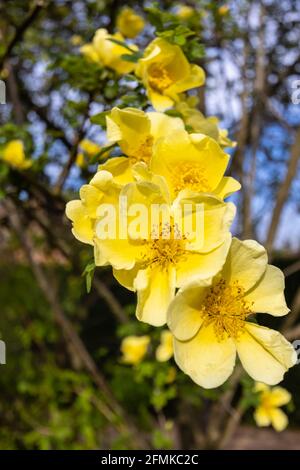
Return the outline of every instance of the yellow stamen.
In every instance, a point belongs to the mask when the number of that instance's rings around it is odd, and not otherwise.
[[[157,91],[161,93],[166,89],[172,84],[172,80],[169,75],[167,71],[164,67],[159,64],[152,63],[154,64],[151,64],[148,70],[148,80],[150,87]]]
[[[252,313],[251,309],[252,305],[244,300],[245,293],[244,288],[235,282],[230,285],[224,280],[221,280],[210,288],[208,293],[204,300],[201,310],[201,314],[204,319],[204,327],[212,323],[215,330],[216,335],[220,341],[224,338],[224,333],[227,333],[230,337],[237,338],[243,330],[245,325],[245,321],[248,315]]]
[[[177,193],[184,189],[189,189],[193,191],[200,192],[209,192],[212,190],[207,179],[205,169],[200,165],[195,164],[197,163],[186,162],[175,166],[172,172],[171,177],[175,193]]]
[[[171,265],[176,265],[177,262],[184,257],[186,251],[185,248],[185,237],[180,234],[177,227],[166,223],[165,226],[159,230],[159,235],[154,233],[151,240],[147,241],[148,247],[148,253],[145,259],[145,264],[150,267],[159,265],[163,269],[164,269]]]

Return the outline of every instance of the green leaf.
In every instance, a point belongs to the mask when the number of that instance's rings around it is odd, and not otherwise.
[[[131,54],[125,54],[121,55],[121,59],[130,62],[137,63],[140,58],[143,57],[143,52],[141,51],[136,52]]]
[[[133,49],[123,41],[118,40],[114,38],[108,38],[109,40],[110,41],[125,48],[129,51],[133,53],[134,53],[137,51]]]
[[[111,112],[109,111],[104,111],[99,113],[98,113],[90,117],[90,119],[91,123],[95,124],[100,125],[100,126],[105,128],[106,126],[106,116]]]
[[[94,157],[90,159],[90,164],[93,164],[97,162],[100,158],[102,156],[111,149],[117,145],[114,142],[113,144],[103,147],[98,153],[93,156]]]
[[[85,276],[86,280],[86,285],[87,293],[90,293],[91,289],[92,283],[93,278],[96,265],[95,265],[94,261],[90,261],[92,262],[88,263],[84,270],[82,274],[82,276]]]

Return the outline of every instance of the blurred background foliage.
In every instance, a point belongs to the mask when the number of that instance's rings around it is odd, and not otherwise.
[[[0,277],[0,334],[7,346],[7,365],[1,365],[0,449],[189,448],[225,447],[243,415],[244,423],[253,424],[253,382],[246,378],[235,378],[219,389],[210,391],[199,388],[177,369],[172,359],[160,363],[155,357],[161,332],[135,320],[135,296],[117,284],[108,268],[96,269],[89,294],[82,274],[92,257],[92,249],[76,241],[64,216],[65,201],[77,196],[79,186],[89,180],[95,171],[96,164],[75,165],[81,139],[87,138],[101,145],[105,144],[103,129],[105,111],[114,106],[133,106],[146,109],[147,101],[143,90],[130,74],[120,77],[112,70],[90,62],[79,53],[80,46],[90,41],[98,28],[103,27],[114,33],[117,16],[124,3],[116,0],[68,0],[30,1],[0,1],[0,59],[1,77],[7,88],[7,105],[0,105],[0,152],[11,139],[22,139],[26,156],[34,161],[29,171],[17,171],[0,160]],[[291,103],[292,80],[300,76],[299,48],[300,38],[299,4],[293,0],[239,1],[218,2],[205,0],[188,1],[180,4],[194,9],[191,16],[178,15],[179,4],[167,0],[153,3],[131,1],[125,2],[145,18],[146,27],[135,41],[142,50],[156,34],[182,47],[190,60],[205,67],[208,82],[198,93],[199,109],[207,115],[216,115],[238,145],[231,152],[233,156],[230,172],[243,183],[244,189],[235,199],[239,212],[234,232],[242,238],[254,237],[267,245],[273,263],[284,269],[287,276],[287,300],[293,311],[292,320],[284,326],[292,340],[300,337],[297,318],[300,308],[299,273],[300,233],[300,183],[298,166],[300,142],[300,108]],[[150,346],[142,361],[134,365],[125,364],[121,358],[120,343],[128,335],[150,335]],[[290,424],[296,428],[300,425],[299,368],[295,367],[287,374],[284,384],[293,394],[293,404],[289,410]]]

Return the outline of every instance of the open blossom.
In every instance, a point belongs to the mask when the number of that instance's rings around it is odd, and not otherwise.
[[[221,147],[235,147],[236,143],[228,138],[228,130],[219,128],[219,122],[218,118],[214,116],[206,117],[202,114],[200,110],[196,108],[198,102],[197,98],[193,96],[183,99],[175,105],[175,109],[180,113],[183,119],[185,124],[191,128],[195,133],[201,133],[206,135],[216,140]]]
[[[285,389],[281,387],[277,387],[271,388],[262,383],[256,383],[254,388],[255,392],[259,393],[259,403],[255,411],[254,416],[257,426],[262,427],[272,425],[276,431],[281,432],[288,426],[288,419],[285,413],[279,408],[287,404],[291,401],[291,394]]]
[[[202,68],[195,64],[190,64],[179,46],[172,44],[161,38],[155,38],[146,49],[144,55],[139,61],[135,72],[138,77],[141,78],[147,91],[148,96],[154,108],[158,111],[163,111],[173,105],[175,101],[179,101],[179,94],[187,90],[203,85],[205,80],[205,74]]]
[[[146,218],[150,213],[154,220],[160,221],[162,206],[169,221],[163,224],[151,224],[145,218],[136,220],[136,225],[141,231],[140,235],[128,229],[124,237],[119,235],[119,230],[115,231],[116,236],[105,238],[94,237],[94,245],[95,265],[100,266],[111,264],[114,269],[114,275],[121,285],[129,289],[137,292],[138,300],[136,314],[138,319],[155,326],[160,326],[166,323],[166,313],[170,302],[174,296],[176,287],[181,287],[192,279],[202,279],[217,273],[223,265],[229,248],[231,237],[229,229],[235,214],[235,206],[229,203],[224,203],[219,199],[209,195],[193,195],[190,199],[188,194],[183,193],[172,203],[163,180],[156,176],[150,177],[140,162],[141,167],[137,170],[140,178],[138,182],[129,184],[123,187],[120,194],[127,202],[127,214],[134,214],[133,208],[138,204],[146,209]],[[177,226],[176,220],[177,208],[189,204],[191,210],[187,216],[182,210],[182,226],[191,221],[193,226],[199,212],[203,217],[203,225],[199,231],[195,231],[194,237],[185,237]],[[120,203],[116,200],[116,211]]]
[[[173,355],[173,336],[171,332],[167,330],[163,330],[161,334],[161,342],[156,351],[156,359],[160,362],[164,362],[170,360]]]
[[[115,71],[119,74],[124,74],[132,72],[135,68],[136,64],[122,59],[121,56],[125,54],[133,54],[127,48],[119,44],[114,43],[109,39],[114,39],[118,41],[124,41],[123,37],[119,32],[112,35],[108,33],[106,29],[101,28],[97,30],[91,43],[83,45],[80,49],[81,53],[93,62],[96,62]],[[137,50],[137,46],[130,46],[132,49]]]
[[[146,335],[142,336],[136,336],[132,335],[127,337],[123,339],[121,345],[122,359],[121,359],[123,363],[128,364],[135,365],[140,363],[146,355],[150,341],[150,337]]]
[[[250,321],[251,314],[262,311],[278,317],[289,313],[284,298],[284,280],[282,272],[278,268],[267,264],[267,255],[265,249],[254,240],[240,241],[234,238],[227,259],[221,272],[211,279],[193,284],[181,290],[171,304],[168,313],[168,325],[174,336],[174,356],[178,366],[198,384],[206,388],[214,388],[224,383],[233,371],[237,353],[244,368],[253,379],[271,385],[276,384],[282,380],[284,373],[296,363],[296,353],[292,346],[279,332],[259,325]]]
[[[145,23],[143,18],[135,12],[132,8],[124,7],[118,15],[116,22],[117,28],[124,37],[130,38],[134,38],[144,29]]]
[[[12,140],[6,144],[2,153],[2,159],[14,168],[20,169],[21,170],[29,168],[33,162],[30,160],[26,159],[24,147],[22,140]]]
[[[223,199],[240,189],[240,183],[231,177],[223,177],[229,162],[229,157],[213,139],[203,134],[189,134],[184,130],[179,130],[176,132],[170,133],[163,139],[158,140],[153,149],[153,154],[150,163],[150,168],[153,173],[163,176],[167,180],[172,197],[176,197],[179,192],[184,189],[188,189],[195,192],[211,193]]]
[[[103,168],[112,173],[117,181],[122,184],[133,181],[131,169],[134,164],[138,162],[142,162],[149,164],[152,154],[154,145],[158,139],[172,132],[184,129],[184,122],[179,118],[171,117],[159,112],[144,112],[135,108],[128,108],[120,109],[116,107],[106,116],[107,132],[107,137],[110,144],[117,142],[126,157],[118,157],[108,160]]]

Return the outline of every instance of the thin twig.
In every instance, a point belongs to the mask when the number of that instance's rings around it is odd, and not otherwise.
[[[16,30],[14,35],[8,44],[4,53],[0,58],[0,70],[2,69],[4,64],[6,60],[10,55],[12,51],[16,45],[18,43],[22,40],[24,35],[26,31],[31,25],[45,5],[45,2],[42,0],[37,1],[32,9],[24,20],[21,24]]]
[[[125,324],[128,320],[128,319],[125,312],[121,305],[104,283],[99,279],[94,277],[93,281],[93,285],[95,288],[99,296],[103,298],[108,305],[111,311],[114,315],[119,321],[119,322]]]
[[[275,205],[273,211],[272,217],[266,240],[266,247],[268,251],[271,251],[281,216],[284,205],[288,197],[290,190],[291,185],[297,173],[297,169],[299,161],[300,155],[300,127],[296,131],[294,142],[291,147],[290,156],[288,163],[286,175],[283,181],[278,190]]]

